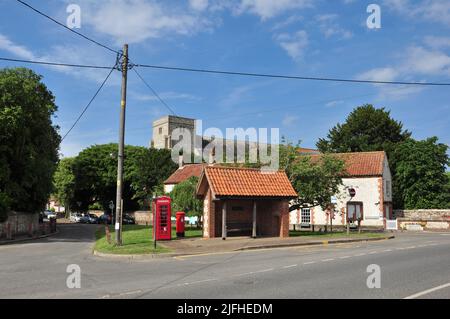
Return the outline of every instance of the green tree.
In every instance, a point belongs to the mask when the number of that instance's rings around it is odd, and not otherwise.
[[[374,151],[386,151],[389,157],[396,145],[408,139],[412,134],[406,130],[403,130],[403,124],[391,118],[390,111],[386,111],[385,108],[376,108],[369,104],[355,108],[349,115],[343,125],[339,123],[329,131],[327,138],[320,138],[316,145],[321,152],[351,152]]]
[[[324,154],[319,157],[315,157],[313,161],[312,156],[303,155],[297,158],[292,164],[291,171],[287,174],[290,180],[299,197],[296,201],[295,207],[312,207],[319,206],[324,210],[328,208],[331,203],[331,197],[338,195],[342,184],[342,178],[345,174],[345,165],[344,161],[330,154]]]
[[[450,208],[449,178],[446,172],[446,168],[450,164],[447,152],[448,146],[438,142],[438,137],[432,137],[422,141],[416,141],[411,139],[397,146],[393,155],[393,161],[395,164],[395,171],[393,187],[393,193],[398,207],[408,209],[446,208]]]
[[[41,81],[42,77],[26,68],[0,69],[0,220],[5,220],[7,210],[12,210],[33,213],[43,210],[52,190],[52,179],[58,160],[58,152],[60,141],[60,137],[58,133],[58,127],[52,124],[52,117],[57,110],[54,96]]]
[[[73,169],[75,180],[72,207],[79,207],[80,210],[87,210],[89,206],[95,203],[99,203],[104,210],[107,210],[111,199],[114,203],[116,199],[117,171],[117,144],[112,143],[103,145],[94,145],[82,151],[75,159]],[[148,149],[144,147],[125,145],[123,194],[124,206],[125,210],[134,210],[140,208],[144,202],[152,193],[153,189],[171,174],[177,167],[170,158],[170,151],[164,150]]]
[[[171,193],[171,197],[173,201],[173,206],[175,210],[185,212],[189,216],[201,216],[203,211],[203,202],[196,198],[196,189],[198,181],[198,177],[193,176],[186,180],[180,183],[175,186]]]
[[[171,158],[171,150],[150,148],[145,150],[139,158],[137,169],[132,173],[134,196],[142,206],[147,201],[148,203],[148,197],[154,193],[158,195],[162,194],[163,190],[163,182],[179,167]]]
[[[65,158],[60,161],[56,170],[53,177],[54,192],[53,194],[58,201],[65,207],[66,217],[71,210],[71,204],[75,201],[74,196],[75,176],[73,172],[73,166],[76,158]]]

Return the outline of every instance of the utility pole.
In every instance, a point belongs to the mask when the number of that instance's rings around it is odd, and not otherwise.
[[[122,65],[122,76],[121,99],[120,126],[119,133],[118,156],[117,182],[116,205],[115,237],[115,245],[122,245],[122,220],[123,202],[122,198],[123,184],[123,176],[124,154],[125,130],[126,101],[127,89],[127,82],[128,60],[128,44],[125,44],[123,48]]]

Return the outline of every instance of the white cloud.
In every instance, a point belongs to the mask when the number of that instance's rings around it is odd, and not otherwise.
[[[423,19],[429,21],[442,23],[450,27],[450,1],[446,0],[424,0],[420,1],[402,0],[384,0],[383,4],[393,10],[397,12],[405,17],[412,19],[413,18]]]
[[[289,26],[295,23],[303,20],[303,17],[299,15],[294,15],[290,16],[286,19],[275,24],[272,28],[273,31],[288,27]]]
[[[434,50],[428,50],[422,47],[418,46],[413,46],[408,50],[409,54],[405,62],[404,68],[404,72],[412,72],[421,74],[426,75],[443,75],[450,76],[450,56],[443,52],[438,51]]]
[[[450,47],[450,37],[443,37],[431,36],[427,36],[424,41],[425,41],[426,44],[432,48],[436,49],[440,49],[448,47]]]
[[[326,38],[335,37],[342,39],[348,39],[352,37],[353,33],[341,27],[337,21],[338,15],[334,14],[324,14],[316,16],[316,20],[318,24],[320,31],[324,34]]]
[[[40,54],[36,54],[26,47],[16,43],[4,35],[0,33],[0,50],[8,52],[16,57],[23,59],[47,62],[51,62],[76,64],[105,65],[105,52],[101,49],[67,45],[60,45],[54,46],[49,49],[49,53]],[[83,69],[61,66],[43,66],[49,69],[76,77],[90,80],[99,83],[103,81],[108,71],[107,70],[89,69]],[[119,79],[112,76],[107,85],[119,85],[120,83]],[[109,64],[113,66],[114,62]]]
[[[299,118],[297,117],[299,116],[287,115],[283,118],[282,122],[283,126],[291,126],[297,122]]]
[[[191,35],[203,31],[211,29],[212,22],[208,19],[200,14],[201,9],[206,8],[209,2],[197,0],[189,3],[193,11],[188,11],[185,7],[164,3],[159,3],[141,0],[105,0],[100,2],[91,0],[79,0],[82,11],[83,23],[93,27],[96,31],[113,38],[117,44],[130,43],[138,43],[149,39],[156,38],[171,34],[184,35]]]
[[[310,0],[246,0],[242,0],[239,6],[235,9],[238,14],[249,12],[260,16],[262,20],[266,20],[282,13],[284,13],[290,10],[311,7],[313,2]]]
[[[376,81],[394,81],[397,77],[399,74],[398,75],[398,71],[391,67],[387,67],[383,68],[378,68],[372,69],[368,71],[358,75],[357,78],[361,80]]]
[[[341,100],[333,100],[335,101],[331,101],[325,104],[326,107],[334,107],[343,103],[343,101]]]
[[[191,94],[169,91],[167,92],[163,92],[157,94],[164,100],[200,100],[200,98]],[[157,97],[153,95],[130,92],[130,96],[135,99],[139,101],[158,101]]]
[[[14,55],[23,59],[31,60],[35,60],[36,58],[34,54],[29,50],[25,47],[17,44],[13,42],[8,38],[0,33],[0,49],[8,52]]]
[[[189,0],[189,6],[195,10],[201,11],[205,10],[208,6],[208,0]]]
[[[294,34],[290,34],[284,33],[276,36],[275,39],[279,44],[287,53],[290,57],[296,61],[298,61],[304,56],[304,51],[308,45],[309,41],[308,40],[308,34],[303,30],[299,30]]]
[[[377,81],[412,81],[421,82],[423,76],[442,76],[446,77],[450,76],[450,56],[444,52],[433,49],[428,49],[422,46],[411,46],[404,50],[405,55],[401,57],[401,61],[395,65],[372,69],[358,75],[358,79]],[[409,97],[413,94],[422,91],[423,87],[413,86],[389,86],[381,84],[375,85],[380,88],[380,97],[401,99],[399,98]]]

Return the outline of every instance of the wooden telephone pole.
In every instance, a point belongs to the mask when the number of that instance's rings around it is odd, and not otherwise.
[[[119,133],[118,156],[117,182],[116,203],[115,237],[115,245],[122,245],[122,224],[123,202],[122,198],[123,186],[123,176],[124,154],[125,130],[126,101],[127,89],[128,56],[128,44],[125,44],[123,48],[122,65],[122,76],[121,99],[120,126]]]

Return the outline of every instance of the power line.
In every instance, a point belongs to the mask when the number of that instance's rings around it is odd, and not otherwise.
[[[50,16],[35,8],[29,4],[21,0],[15,0],[18,2],[32,10],[57,24],[79,36],[97,45],[117,54],[120,52],[118,51],[113,49],[89,37],[68,27],[64,24],[58,21]]]
[[[71,127],[62,138],[61,141],[62,142],[77,124],[82,117],[100,92],[102,88],[103,88],[113,71],[115,70],[116,66],[112,67],[109,68],[111,69],[110,71],[105,79],[97,90],[96,92],[89,102],[78,117]]]
[[[53,66],[76,67],[79,68],[104,69],[111,69],[111,67],[109,66],[98,66],[94,65],[74,64],[66,63],[48,62],[44,61],[28,60],[20,59],[8,58],[0,57],[0,60],[3,61],[17,62],[24,63],[37,64]]]
[[[135,68],[132,69],[136,74],[151,91],[160,102],[174,115],[176,115],[176,114],[173,110],[159,95],[145,80],[139,73]]]
[[[204,73],[215,74],[254,77],[275,78],[282,79],[301,80],[320,81],[341,82],[354,83],[377,84],[402,85],[431,86],[450,86],[450,83],[428,82],[415,82],[393,81],[362,80],[352,79],[339,78],[317,77],[294,76],[277,74],[251,73],[247,72],[227,71],[223,70],[203,69],[190,68],[180,67],[173,67],[156,65],[142,64],[135,64],[134,66],[138,67],[158,69],[177,71]]]

